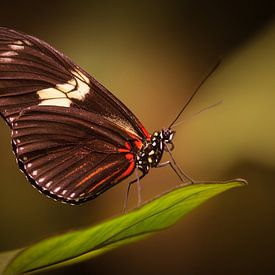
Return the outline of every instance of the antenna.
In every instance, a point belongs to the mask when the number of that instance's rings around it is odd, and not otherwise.
[[[213,108],[218,106],[219,105],[223,103],[223,100],[219,100],[219,101],[204,108],[193,114],[192,115],[188,120],[192,119],[193,118],[201,113],[205,111]],[[171,129],[174,128],[183,123],[187,120],[184,119],[176,123],[171,126]]]
[[[173,125],[178,119],[188,106],[189,104],[200,89],[202,86],[206,81],[214,72],[220,64],[221,62],[221,58],[210,71],[202,80],[197,87],[193,93],[187,101],[185,105],[183,107],[179,113],[173,121],[168,128],[170,130]]]

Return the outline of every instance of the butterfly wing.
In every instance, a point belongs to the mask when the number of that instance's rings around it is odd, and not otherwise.
[[[139,139],[149,139],[150,136],[144,127],[129,109],[111,93],[86,72],[74,63],[67,57],[48,44],[32,36],[5,28],[0,28],[0,113],[10,126],[20,113],[20,112],[26,108],[39,105],[56,106],[71,108],[77,108],[98,114],[117,125],[118,125]]]
[[[34,186],[47,195],[55,199],[74,204],[77,204],[94,198],[130,175],[135,168],[134,155],[132,151],[131,137],[121,128],[117,127],[113,123],[97,114],[91,113],[84,110],[73,109],[57,106],[40,106],[27,108],[12,125],[12,139],[14,151],[17,157],[20,167]]]

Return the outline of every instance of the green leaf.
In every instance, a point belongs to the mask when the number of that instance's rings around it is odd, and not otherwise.
[[[241,186],[245,184],[245,180],[234,180],[220,183],[202,183],[185,186],[180,186],[142,206],[128,213],[112,219],[92,227],[49,238],[41,241],[29,247],[19,251],[5,253],[0,256],[0,263],[6,262],[6,268],[3,274],[14,274],[40,270],[77,262],[94,257],[120,246],[145,238],[155,232],[169,227],[193,209],[208,199],[222,192],[235,187]]]
[[[0,274],[2,274],[5,269],[10,261],[23,249],[16,249],[18,250],[7,251],[0,254]]]

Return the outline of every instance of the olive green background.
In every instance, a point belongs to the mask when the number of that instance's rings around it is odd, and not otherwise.
[[[247,187],[229,191],[213,199],[194,211],[174,227],[151,238],[119,249],[87,262],[43,274],[159,274],[275,274],[275,238],[275,181],[275,38],[274,1],[83,1],[14,1],[10,3],[1,3],[0,25],[17,29],[34,35],[48,42],[69,56],[121,99],[140,119],[151,133],[169,125],[201,79],[222,56],[223,63],[207,82],[182,117],[186,122],[177,127],[174,156],[185,171],[197,180],[213,180],[243,177],[250,183]],[[7,250],[25,246],[41,238],[95,223],[121,213],[128,180],[124,181],[95,200],[80,206],[65,205],[51,200],[34,190],[17,167],[10,145],[10,131],[2,120],[0,126],[0,181],[1,185],[0,214],[0,250]],[[168,168],[155,169],[141,182],[144,201],[176,185],[179,181],[174,173]],[[195,112],[220,100],[224,103],[189,120]],[[131,207],[136,205],[136,188],[132,189],[130,201]]]

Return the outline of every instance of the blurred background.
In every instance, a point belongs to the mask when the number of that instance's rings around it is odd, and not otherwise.
[[[151,132],[169,125],[199,82],[222,56],[222,64],[202,88],[182,117],[186,122],[177,127],[174,156],[183,169],[196,180],[223,180],[235,178],[245,178],[250,184],[246,187],[232,190],[216,197],[195,210],[173,227],[150,238],[107,253],[95,259],[64,268],[57,269],[44,274],[275,274],[275,220],[275,47],[275,1],[66,1],[16,1],[1,3],[0,25],[17,29],[36,36],[48,42],[69,56],[110,90],[130,108]],[[65,205],[48,199],[32,188],[18,168],[10,144],[10,131],[2,120],[0,126],[0,177],[1,189],[0,212],[0,250],[8,250],[26,246],[45,237],[90,225],[122,213],[124,197],[128,181],[124,181],[95,200],[80,206]],[[154,169],[142,182],[142,200],[147,200],[180,183],[175,174],[168,168]],[[189,120],[195,112],[221,99],[224,103]],[[130,198],[131,208],[136,205],[136,191],[133,187]]]

